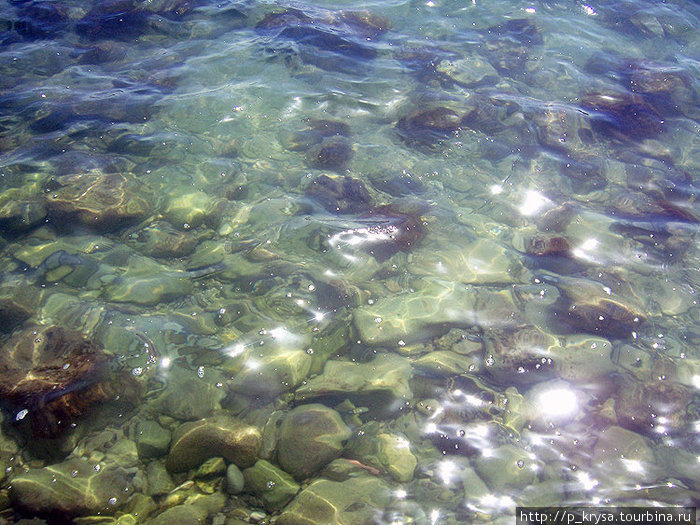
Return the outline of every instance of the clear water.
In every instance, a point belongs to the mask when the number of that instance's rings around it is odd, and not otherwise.
[[[700,7],[694,2],[417,2],[219,3],[160,0],[149,2],[3,2],[0,6],[0,147],[3,369],[9,379],[3,388],[3,514],[9,521],[37,514],[50,522],[97,514],[142,523],[169,509],[197,508],[201,520],[272,520],[325,523],[300,496],[275,508],[248,481],[241,494],[231,494],[221,473],[207,486],[184,468],[162,492],[149,492],[150,471],[173,455],[173,446],[122,456],[93,445],[107,431],[127,450],[139,442],[139,426],[153,422],[169,433],[199,418],[232,417],[267,437],[258,457],[285,468],[270,428],[293,408],[316,402],[338,411],[353,436],[335,453],[346,459],[296,477],[303,489],[329,479],[338,523],[511,523],[516,505],[697,505],[700,488],[698,248]],[[126,491],[109,484],[91,505],[30,503],[17,480],[63,469],[72,458],[130,473]],[[95,343],[99,366],[81,365],[73,353],[43,357],[15,350],[19,341],[56,325]],[[30,382],[46,365],[50,361],[46,387]],[[370,483],[368,493],[349,489],[347,479]],[[197,504],[213,491],[218,504]],[[73,376],[58,371],[86,366]]]

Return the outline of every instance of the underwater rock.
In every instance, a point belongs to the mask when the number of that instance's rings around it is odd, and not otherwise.
[[[396,125],[397,132],[402,140],[410,146],[431,148],[438,145],[444,140],[449,138],[460,129],[462,119],[458,113],[451,109],[444,107],[434,107],[436,108],[418,110],[399,119]]]
[[[513,445],[502,445],[483,454],[475,460],[474,467],[479,476],[493,491],[500,492],[509,488],[516,489],[522,489],[536,482],[538,476],[537,471],[540,466],[537,461],[533,460],[529,453]]]
[[[220,416],[182,424],[174,433],[169,454],[166,461],[166,468],[171,472],[183,472],[199,466],[206,460],[212,457],[221,456],[240,467],[248,467],[255,463],[261,444],[261,434],[259,430],[228,416]]]
[[[554,104],[549,104],[539,111],[535,112],[532,118],[536,130],[538,141],[544,147],[556,151],[575,154],[587,154],[595,141],[589,120],[576,108]]]
[[[542,35],[536,24],[532,20],[526,19],[510,19],[502,23],[491,26],[484,31],[485,34],[498,40],[508,40],[515,43],[526,46],[531,46],[542,45],[544,42]]]
[[[78,516],[103,514],[111,515],[120,510],[129,500],[137,485],[137,478],[141,476],[135,444],[124,437],[120,431],[104,430],[89,435],[77,445],[70,457],[65,461],[41,468],[33,468],[15,477],[12,481],[10,495],[15,505],[30,515],[69,520]]]
[[[262,500],[266,510],[273,512],[282,509],[299,491],[300,487],[288,473],[280,469],[267,461],[260,459],[253,466],[248,468],[243,471],[247,491],[251,492]]]
[[[175,489],[175,484],[172,478],[162,462],[158,461],[151,461],[148,465],[146,470],[147,484],[147,489],[145,492],[150,496],[165,496]]]
[[[459,58],[452,60],[440,60],[435,69],[437,73],[443,75],[458,85],[469,88],[475,88],[489,84],[495,84],[498,79],[498,71],[486,61],[476,57],[470,57],[466,58]]]
[[[572,331],[587,332],[607,337],[624,338],[632,336],[645,321],[645,317],[619,301],[601,297],[592,297],[588,300],[582,299],[568,302],[566,297],[562,297],[553,307],[552,312],[559,322]]]
[[[169,195],[168,203],[163,212],[168,221],[177,228],[184,228],[185,230],[197,227],[204,224],[214,229],[218,227],[221,217],[222,211],[226,204],[224,200],[213,196],[201,191],[187,193],[174,193]]]
[[[0,396],[16,413],[16,422],[28,421],[33,435],[43,437],[57,437],[72,426],[80,417],[88,413],[101,404],[113,399],[118,391],[123,401],[132,401],[138,396],[138,389],[129,376],[111,378],[109,372],[109,357],[95,342],[85,339],[81,334],[56,326],[31,326],[14,335],[4,346],[0,360]]]
[[[277,453],[279,462],[283,469],[299,480],[307,477],[341,455],[345,442],[350,437],[351,432],[336,411],[322,404],[309,404],[296,407],[285,416],[280,429]]]
[[[58,178],[59,188],[49,192],[46,197],[46,205],[50,221],[63,229],[74,229],[76,223],[87,228],[101,232],[111,232],[140,221],[146,217],[151,211],[152,196],[147,186],[142,183],[116,173],[108,174],[87,172],[74,175],[68,175]]]
[[[179,230],[173,227],[169,222],[163,221],[156,221],[126,235],[126,243],[141,253],[150,257],[167,258],[174,258],[183,257],[192,253],[200,240],[201,236],[191,232]]]
[[[211,371],[203,377],[199,377],[197,371],[186,369],[180,366],[174,366],[168,370],[165,389],[152,403],[151,408],[159,413],[181,420],[194,420],[206,417],[219,408],[225,393],[217,384],[223,381],[222,376]]]
[[[295,399],[299,402],[317,401],[329,404],[338,403],[348,398],[355,406],[368,408],[367,417],[387,418],[401,410],[413,397],[409,385],[411,374],[411,365],[408,359],[394,354],[382,353],[369,362],[359,364],[352,362],[331,360],[327,361],[321,374],[309,380],[295,392]]]
[[[14,25],[14,29],[24,38],[30,40],[34,40],[55,38],[68,29],[69,17],[67,11],[64,6],[58,5],[52,2],[36,1],[19,3],[18,8],[18,18]]]
[[[640,481],[650,478],[648,470],[655,462],[655,456],[647,440],[641,435],[617,426],[612,426],[599,432],[591,460],[609,474],[624,472],[627,478],[631,477]],[[632,462],[640,462],[642,468],[638,470],[625,467]]]
[[[341,482],[319,479],[313,482],[301,492],[296,497],[284,510],[277,519],[277,525],[346,525],[375,522],[377,513],[388,506],[391,498],[390,487],[381,479],[368,475],[361,475]]]
[[[149,29],[149,11],[140,8],[134,0],[108,0],[95,5],[76,25],[75,30],[77,34],[90,40],[107,39],[130,41],[143,35]]]
[[[637,140],[654,137],[663,132],[665,128],[665,121],[655,108],[648,104],[641,96],[621,91],[607,90],[609,91],[594,91],[587,93],[581,97],[581,107],[591,116],[591,125],[594,130],[602,135],[618,139]]]
[[[348,445],[347,450],[344,454],[345,457],[353,459],[368,467],[374,468],[378,471],[387,474],[396,481],[403,483],[412,481],[417,463],[416,458],[410,450],[410,442],[405,436],[398,434],[390,434],[379,431],[378,425],[370,423],[354,434]]]
[[[310,46],[355,58],[374,58],[377,53],[375,49],[366,44],[377,39],[388,29],[388,21],[367,11],[333,11],[317,8],[306,13],[298,9],[290,8],[280,12],[268,13],[255,27],[256,32],[266,35],[273,35],[280,39],[290,39],[298,44]]]
[[[400,205],[390,204],[370,209],[367,213],[359,218],[358,222],[366,224],[368,227],[351,230],[343,233],[357,239],[365,239],[364,243],[360,242],[359,247],[373,256],[379,262],[383,262],[399,252],[409,252],[416,248],[425,235],[425,231],[420,214],[412,210],[404,211]]]
[[[245,396],[253,396],[257,398],[272,399],[280,394],[296,387],[304,381],[309,373],[313,359],[311,355],[300,349],[278,347],[266,351],[263,357],[259,357],[259,349],[255,348],[251,351],[234,359],[239,365],[235,366],[235,370],[242,366],[227,384],[229,390]],[[255,362],[256,366],[246,366],[248,362]],[[226,369],[231,368],[225,365]]]
[[[631,430],[653,437],[687,432],[694,419],[693,415],[697,409],[693,404],[693,393],[687,386],[674,382],[670,379],[661,380],[655,377],[645,381],[640,381],[625,375],[623,379],[619,384],[619,388],[615,398],[615,412],[620,425]]]
[[[451,351],[446,351],[434,350],[420,357],[414,361],[414,368],[420,373],[428,376],[441,377],[448,377],[467,372],[474,373],[478,373],[481,366],[480,360],[482,359],[459,354]]]
[[[316,169],[336,171],[343,171],[352,157],[354,152],[350,143],[342,137],[333,137],[324,140],[320,143],[311,147],[306,154],[306,161],[308,166]]]
[[[150,420],[137,420],[132,423],[131,431],[132,439],[135,441],[140,458],[155,458],[165,455],[168,451],[171,439],[171,433],[154,421]]]
[[[229,464],[226,471],[226,492],[233,495],[238,494],[242,492],[245,485],[245,479],[243,474],[237,466],[233,464]]]
[[[529,385],[553,378],[555,374],[551,348],[557,345],[557,339],[533,326],[495,331],[493,329],[485,340],[485,350],[486,372],[497,382],[506,386],[517,385]]]
[[[327,139],[349,138],[351,134],[349,125],[344,122],[322,119],[309,119],[307,122],[308,127],[300,131],[282,133],[280,137],[280,141],[285,149],[292,151],[306,151],[315,146],[319,145]]]
[[[371,207],[372,200],[363,182],[357,179],[346,176],[341,178],[322,175],[312,181],[305,189],[305,195],[318,203],[331,213],[344,214],[356,213],[366,211]]]
[[[4,282],[0,286],[0,332],[11,333],[20,326],[37,312],[42,302],[42,292],[37,287],[26,284],[13,283],[8,280]]]
[[[484,237],[478,239],[471,242],[469,238],[459,239],[453,237],[449,240],[444,238],[426,242],[410,258],[411,270],[413,274],[428,278],[442,279],[467,284],[506,284],[518,282],[523,268],[522,263],[512,250],[508,250],[500,244]]]
[[[369,175],[370,182],[374,187],[395,197],[403,197],[422,194],[426,191],[426,186],[422,181],[422,177],[418,176],[414,176],[404,170],[400,174],[374,173]]]
[[[35,228],[43,223],[47,213],[46,207],[39,197],[32,199],[28,193],[19,188],[11,188],[0,193],[0,228],[4,236],[8,236],[19,235]]]
[[[174,506],[167,509],[154,518],[147,521],[145,525],[169,525],[177,523],[179,525],[202,525],[207,517],[207,512],[199,506],[188,503]]]

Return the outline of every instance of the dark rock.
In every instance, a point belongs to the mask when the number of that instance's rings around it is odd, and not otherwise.
[[[551,343],[546,334],[533,326],[527,326],[519,328],[497,331],[492,331],[490,335],[486,340],[486,348],[485,355],[491,356],[491,362],[487,363],[486,372],[498,382],[508,386],[515,385],[529,385],[551,379],[555,376],[554,365],[551,360],[546,358],[547,354],[546,350]]]
[[[306,158],[307,164],[311,167],[317,169],[336,171],[343,171],[354,154],[351,144],[342,137],[331,137],[312,147],[307,151]]]
[[[421,146],[434,146],[439,144],[443,140],[448,138],[460,129],[461,123],[461,118],[454,110],[443,107],[437,107],[424,110],[419,110],[399,119],[396,125],[397,132],[403,141],[410,145]]]
[[[24,38],[33,40],[37,39],[54,38],[59,35],[67,29],[69,20],[66,11],[60,4],[49,2],[38,1],[38,2],[21,3],[19,10],[19,17],[14,26],[15,30]]]
[[[367,224],[366,229],[357,230],[356,234],[366,237],[366,242],[362,247],[380,262],[384,261],[399,252],[409,252],[417,247],[425,234],[425,229],[420,214],[405,212],[393,205],[384,205],[373,209],[364,217],[359,220]]]
[[[581,107],[590,114],[593,129],[604,136],[620,139],[636,140],[654,137],[665,130],[665,121],[655,108],[648,104],[641,96],[620,91],[596,91],[585,94],[581,99]]]
[[[502,40],[506,39],[524,46],[543,45],[543,38],[535,23],[528,19],[512,19],[490,27],[484,32],[488,36],[498,40]]]
[[[364,184],[359,180],[346,176],[342,178],[332,178],[325,175],[321,175],[315,179],[306,187],[305,194],[320,204],[328,211],[332,213],[345,214],[367,211],[371,205],[371,198]]]
[[[525,248],[528,255],[540,256],[550,256],[567,257],[571,256],[571,246],[565,238],[561,237],[545,237],[535,236],[527,239]]]
[[[615,398],[615,411],[620,425],[631,430],[654,437],[687,433],[694,419],[693,394],[688,387],[674,382],[670,379],[660,380],[655,377],[645,382],[640,381],[626,375],[622,380]]]
[[[75,30],[81,36],[92,40],[109,39],[128,41],[142,36],[149,29],[149,12],[137,6],[134,0],[110,0],[96,4],[76,25]]]
[[[563,325],[567,329],[576,332],[587,332],[605,337],[622,338],[631,337],[645,321],[645,317],[621,303],[611,299],[596,297],[585,299],[570,300],[564,295],[553,304],[552,313],[557,319],[558,323]]]
[[[14,335],[4,346],[0,360],[0,397],[13,409],[17,422],[29,421],[33,435],[44,437],[57,437],[66,430],[79,418],[90,411],[96,406],[114,398],[118,391],[123,400],[134,400],[138,394],[136,385],[129,383],[129,376],[109,378],[108,357],[97,344],[84,338],[81,334],[56,326],[43,327],[29,327]]]
[[[125,44],[113,41],[106,41],[102,42],[98,42],[88,47],[79,47],[75,49],[72,55],[77,58],[80,64],[100,64],[118,61],[125,57],[127,49]]]

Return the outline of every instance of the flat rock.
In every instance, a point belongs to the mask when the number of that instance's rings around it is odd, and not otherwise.
[[[475,462],[474,467],[480,478],[494,491],[510,488],[520,489],[533,484],[537,479],[536,466],[527,452],[512,445],[503,445],[490,451],[488,455],[482,454]]]
[[[60,225],[70,228],[76,223],[101,232],[110,232],[141,221],[150,213],[152,196],[148,188],[141,182],[118,173],[104,174],[97,171],[64,176],[58,180],[61,187],[48,193],[46,197],[46,205],[50,219]]]
[[[222,379],[216,373],[208,374],[201,379],[196,372],[179,367],[171,367],[167,379],[168,383],[166,388],[154,402],[153,406],[158,412],[180,420],[194,420],[203,418],[209,415],[220,407],[219,403],[225,393],[222,389],[216,386]]]
[[[386,418],[394,414],[413,398],[409,385],[411,374],[411,365],[409,359],[393,354],[383,353],[366,363],[359,363],[333,360],[326,362],[323,373],[311,379],[295,392],[295,399],[300,402],[326,399],[330,401],[348,399],[356,406],[368,408],[368,417]]]
[[[212,457],[220,456],[240,467],[249,467],[255,462],[262,440],[260,431],[254,427],[248,426],[237,420],[226,416],[220,416],[193,422],[185,423],[176,430],[173,436],[170,452],[166,461],[166,468],[172,472],[183,472],[199,466],[206,460]]]
[[[258,460],[253,466],[244,470],[243,475],[245,479],[245,485],[250,492],[261,498],[267,510],[273,512],[282,508],[295,497],[300,487],[289,474],[265,460]]]
[[[95,468],[98,463],[72,458],[64,462],[39,469],[31,469],[12,480],[10,495],[15,505],[32,515],[57,517],[58,516],[70,517],[101,514],[112,515],[127,501],[125,494],[130,494],[134,489],[131,480],[133,476],[127,473],[125,469],[114,466],[110,468]]]
[[[340,482],[321,479],[315,481],[301,492],[285,509],[277,519],[277,525],[350,525],[362,523],[374,523],[377,515],[389,504],[390,496],[390,488],[380,479],[366,474]]]
[[[228,386],[231,391],[245,395],[272,398],[299,385],[309,374],[313,358],[302,349],[285,348],[281,347],[265,353],[264,357],[259,357],[257,348],[238,359],[249,363],[255,360],[255,366],[248,366],[244,364],[236,373],[232,380],[228,382]]]
[[[351,432],[335,410],[320,404],[310,404],[297,407],[288,413],[281,425],[278,446],[278,459],[281,466],[288,472],[297,478],[303,478],[307,477],[341,455],[345,442],[350,436]]]

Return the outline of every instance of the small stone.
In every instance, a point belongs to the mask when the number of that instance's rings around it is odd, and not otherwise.
[[[244,475],[241,471],[237,466],[233,464],[229,464],[226,471],[226,491],[230,494],[238,494],[243,491],[245,483]]]
[[[170,452],[166,461],[166,468],[172,472],[183,472],[199,466],[207,459],[217,456],[222,456],[227,460],[241,467],[247,467],[254,463],[261,445],[261,434],[259,430],[227,416],[212,418],[183,424],[174,432]]]
[[[203,480],[215,478],[223,476],[226,471],[226,464],[224,458],[220,457],[215,457],[207,460],[198,468],[194,476],[194,479]]]
[[[341,455],[345,441],[350,437],[350,431],[336,411],[321,404],[310,404],[297,407],[288,413],[281,426],[278,447],[278,459],[282,468],[297,478],[307,477],[334,459]]]
[[[266,509],[271,512],[279,510],[292,500],[299,490],[300,487],[289,474],[270,463],[264,460],[258,460],[253,467],[248,468],[243,471],[245,479],[245,486],[254,494],[262,499]]]

